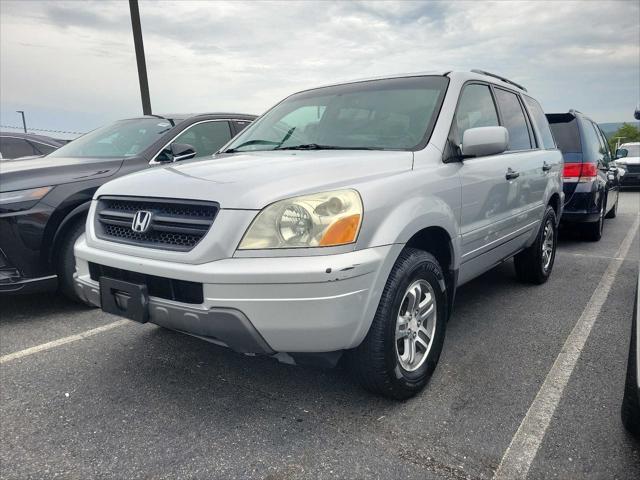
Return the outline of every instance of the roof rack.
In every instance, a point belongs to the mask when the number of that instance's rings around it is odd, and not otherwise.
[[[518,88],[526,92],[528,90],[521,85],[506,78],[501,76],[484,70],[476,69],[472,69],[471,72],[485,75],[493,77],[498,79],[506,83],[513,85]]]

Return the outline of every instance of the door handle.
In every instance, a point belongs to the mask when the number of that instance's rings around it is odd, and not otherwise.
[[[513,170],[509,167],[506,173],[505,177],[507,180],[511,180],[516,178],[520,176],[519,172]]]
[[[552,165],[549,164],[545,161],[543,164],[542,169],[545,173],[546,172],[552,169]]]

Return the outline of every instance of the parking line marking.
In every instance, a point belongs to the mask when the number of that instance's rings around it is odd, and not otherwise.
[[[526,477],[538,451],[554,413],[561,399],[565,388],[575,367],[593,326],[598,317],[625,257],[628,253],[639,227],[640,217],[636,217],[635,221],[602,276],[589,301],[568,337],[536,396],[504,454],[494,475],[493,480],[522,479]]]
[[[0,359],[0,365],[10,361],[44,351],[66,344],[87,338],[95,335],[118,327],[130,323],[131,320],[123,319],[89,330],[73,335],[42,344],[19,351],[1,356]]]

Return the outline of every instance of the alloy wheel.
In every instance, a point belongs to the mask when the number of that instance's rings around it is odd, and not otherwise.
[[[554,229],[552,224],[550,220],[548,220],[545,225],[543,233],[542,252],[542,265],[545,272],[549,269],[553,257],[554,245]]]
[[[397,358],[402,368],[408,371],[415,371],[423,365],[429,354],[434,339],[436,327],[437,309],[435,292],[429,283],[424,280],[417,280],[407,288],[400,306],[396,323],[395,342]]]

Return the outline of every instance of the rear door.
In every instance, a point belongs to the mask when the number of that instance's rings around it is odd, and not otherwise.
[[[527,115],[519,94],[499,87],[494,87],[497,104],[500,114],[501,124],[509,131],[509,150],[504,154],[510,157],[511,168],[519,174],[515,181],[514,198],[511,203],[512,207],[511,213],[514,217],[514,227],[520,235],[536,228],[543,215],[546,184],[546,172],[543,168],[546,155],[544,151],[538,147],[529,116]],[[529,236],[522,236],[522,243],[526,242]]]

